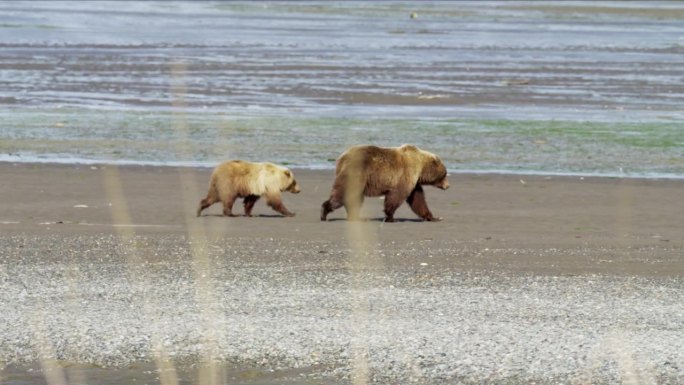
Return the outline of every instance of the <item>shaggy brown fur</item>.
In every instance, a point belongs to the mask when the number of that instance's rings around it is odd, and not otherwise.
[[[249,217],[254,206],[261,196],[265,196],[268,205],[278,212],[286,216],[294,217],[295,213],[289,211],[284,205],[281,198],[281,192],[288,191],[294,193],[299,193],[300,189],[291,170],[271,163],[254,163],[238,160],[224,162],[216,167],[211,176],[207,197],[202,199],[197,210],[197,217],[206,208],[219,201],[223,203],[223,211],[224,215],[233,217],[232,208],[236,199],[243,198],[245,215]]]
[[[437,221],[442,219],[433,216],[427,205],[422,185],[430,185],[446,190],[449,186],[446,167],[436,155],[412,145],[404,145],[396,148],[384,148],[373,146],[358,146],[350,148],[338,158],[336,166],[336,176],[329,199],[322,204],[321,220],[325,221],[329,213],[344,205],[349,220],[358,220],[360,210],[364,197],[384,196],[385,221],[393,223],[395,210],[406,200],[416,215],[428,221]]]

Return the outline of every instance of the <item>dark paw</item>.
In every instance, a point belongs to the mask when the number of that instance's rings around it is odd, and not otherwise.
[[[326,221],[327,219],[327,215],[332,211],[327,208],[326,209],[325,202],[321,209],[320,216],[321,221]]]

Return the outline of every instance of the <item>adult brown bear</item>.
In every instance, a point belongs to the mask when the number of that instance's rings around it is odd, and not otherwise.
[[[299,193],[300,189],[291,170],[271,163],[254,163],[238,160],[223,162],[215,168],[211,176],[209,188],[206,198],[202,199],[197,210],[197,217],[206,208],[219,201],[223,203],[223,211],[224,215],[233,217],[232,209],[235,199],[244,198],[244,208],[246,216],[251,216],[251,211],[254,205],[261,196],[265,195],[268,205],[281,214],[290,217],[296,215],[286,208],[282,202],[281,192],[288,191],[294,193]]]
[[[358,220],[361,206],[364,198],[384,195],[385,222],[394,222],[394,213],[403,202],[407,201],[413,212],[426,221],[438,221],[442,218],[434,217],[427,205],[422,185],[430,185],[446,190],[449,186],[446,167],[436,155],[413,146],[406,144],[395,148],[384,148],[373,146],[357,146],[349,148],[337,159],[335,179],[329,199],[322,204],[320,220],[325,221],[328,214],[341,206],[345,206],[349,220]]]

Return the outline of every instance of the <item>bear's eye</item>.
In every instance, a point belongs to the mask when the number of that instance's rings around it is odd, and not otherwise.
[[[291,174],[289,170],[287,170],[283,173],[289,178],[291,175]]]

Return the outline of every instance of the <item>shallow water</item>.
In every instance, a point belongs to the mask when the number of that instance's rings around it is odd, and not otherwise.
[[[684,4],[673,2],[565,2],[551,5],[532,2],[487,2],[397,3],[393,2],[309,3],[16,2],[0,4],[0,161],[100,162],[211,166],[229,157],[273,161],[300,167],[331,167],[338,154],[351,144],[370,143],[387,146],[411,142],[439,154],[451,170],[681,177],[684,173],[684,134],[682,102],[684,98]]]

